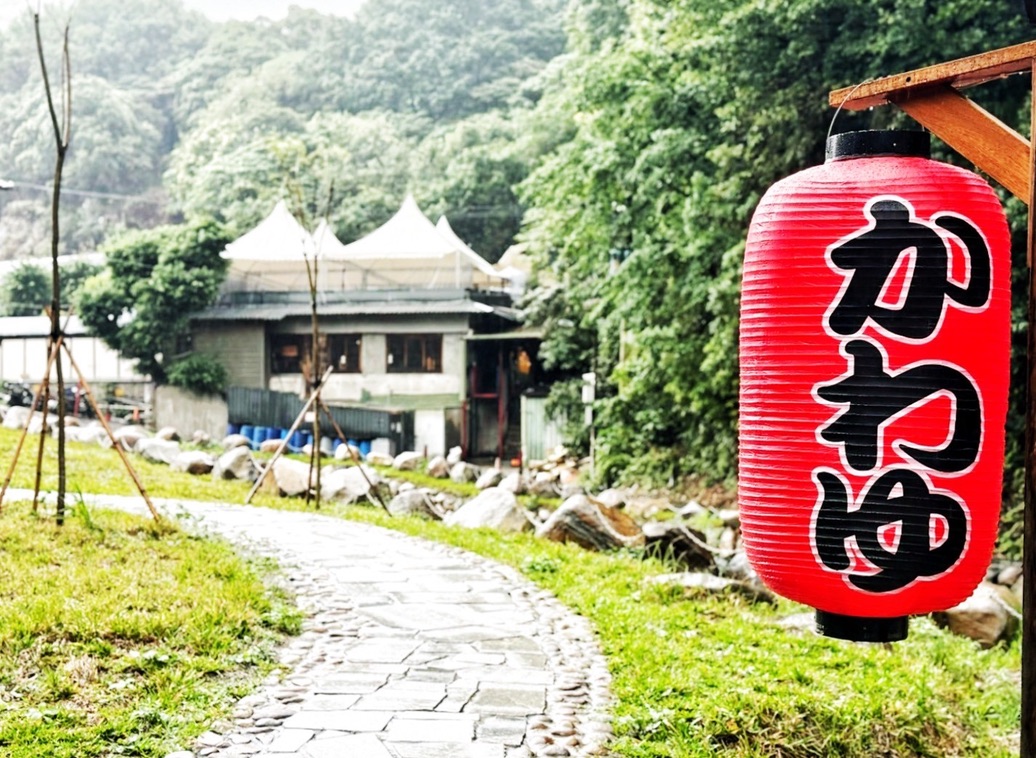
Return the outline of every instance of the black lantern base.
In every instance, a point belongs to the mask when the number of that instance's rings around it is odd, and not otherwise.
[[[905,640],[908,635],[908,617],[881,618],[848,616],[816,610],[816,630],[821,635],[849,641],[879,643]]]

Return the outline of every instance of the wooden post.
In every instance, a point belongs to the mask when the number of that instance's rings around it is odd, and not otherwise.
[[[1033,264],[1034,240],[1036,233],[1036,221],[1033,210],[1036,206],[1036,151],[1030,150],[1029,162],[1030,184],[1027,243],[1028,278],[1027,337],[1027,369],[1025,467],[1025,486],[1023,548],[1023,615],[1022,626],[1021,715],[1020,756],[1036,755],[1036,661],[1032,660],[1036,652],[1036,504],[1034,500],[1036,496],[1036,449],[1036,334],[1036,268]],[[1036,135],[1036,58],[1032,63],[1031,135]]]
[[[1027,140],[962,95],[957,90],[1014,74],[1030,73],[1032,100],[1029,136],[1036,137],[1036,40],[830,92],[830,105],[857,111],[884,104],[896,105],[1028,205],[1027,261],[1028,275],[1024,534],[1023,539],[1023,595],[1020,751],[1022,758],[1036,757],[1036,267],[1033,255],[1036,248],[1036,154],[1032,139]]]

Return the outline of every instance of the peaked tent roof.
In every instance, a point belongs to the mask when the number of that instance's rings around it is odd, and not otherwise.
[[[276,205],[271,213],[253,229],[227,245],[221,256],[226,260],[297,262],[303,261],[305,255],[312,255],[316,249],[313,238],[292,215],[282,199]]]
[[[406,259],[439,258],[458,252],[456,244],[444,237],[418,207],[412,195],[407,195],[400,209],[385,223],[366,236],[334,251],[327,251],[330,258],[351,260],[378,259]]]
[[[342,252],[346,246],[340,241],[330,226],[325,218],[321,218],[316,229],[312,235],[314,242],[317,257],[323,259],[344,259],[346,255]]]
[[[455,245],[456,249],[476,267],[485,274],[499,278],[501,274],[495,267],[467,245],[454,231],[445,216],[441,216],[435,226],[436,230],[446,239]]]

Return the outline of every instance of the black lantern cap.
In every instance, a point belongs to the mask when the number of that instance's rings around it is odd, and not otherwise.
[[[868,642],[877,643],[901,641],[908,637],[908,617],[881,618],[849,616],[816,610],[816,631],[824,636],[856,642]]]
[[[883,131],[864,131],[846,132],[829,137],[826,144],[826,158],[827,162],[856,158],[882,156],[930,157],[930,133],[923,131],[891,130]]]

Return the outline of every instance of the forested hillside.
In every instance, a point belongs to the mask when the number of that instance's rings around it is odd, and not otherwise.
[[[767,187],[781,177],[823,161],[824,139],[836,114],[826,105],[829,90],[1026,40],[1034,34],[1020,7],[997,0],[865,0],[714,0],[584,0],[572,4],[569,55],[547,86],[537,110],[541,123],[569,124],[573,134],[543,159],[521,190],[527,208],[524,233],[530,252],[557,283],[544,285],[530,311],[548,326],[543,354],[556,366],[598,373],[596,460],[605,478],[679,482],[690,475],[733,479],[736,473],[738,296],[744,240],[754,207]],[[972,90],[968,93],[1020,132],[1029,132],[1028,79],[1017,77]],[[890,107],[837,115],[836,130],[916,125]],[[1024,207],[1001,191],[1015,230],[1016,263],[1024,264]],[[1019,471],[1021,406],[1019,393],[1010,416],[1010,460]],[[1024,354],[1024,299],[1016,302],[1016,359]],[[964,163],[937,143],[937,158]],[[1020,394],[1023,384],[1017,359],[1013,385]],[[569,386],[568,397],[578,402],[577,380]],[[1019,491],[1011,479],[1009,502]]]
[[[91,249],[117,229],[214,217],[233,233],[253,225],[283,195],[308,216],[328,215],[342,240],[354,239],[388,217],[410,190],[430,215],[445,211],[462,237],[493,261],[517,238],[539,264],[540,278],[525,308],[530,322],[546,329],[541,359],[573,376],[593,369],[598,377],[596,460],[601,478],[682,482],[687,477],[732,481],[736,475],[737,319],[743,242],[754,206],[772,181],[823,160],[824,138],[834,119],[836,130],[911,124],[892,108],[836,116],[826,104],[829,89],[1023,41],[1034,36],[1020,5],[994,0],[513,0],[370,0],[354,21],[295,10],[282,22],[215,24],[169,0],[78,0],[71,18],[75,129],[66,182],[66,250]],[[0,37],[0,176],[18,181],[16,191],[0,193],[0,257],[39,252],[47,235],[46,196],[25,185],[48,183],[52,161],[28,14]],[[1028,81],[1018,77],[975,89],[971,94],[1004,121],[1027,134]],[[1010,416],[1008,504],[1017,496],[1021,397]],[[555,387],[555,400],[581,420],[577,380]],[[1023,257],[1024,207],[1004,196]],[[1024,346],[1024,304],[1018,300],[1015,337]],[[57,25],[52,14],[47,30],[49,47],[56,51]],[[961,162],[937,143],[936,157]]]
[[[58,64],[60,26],[70,21],[74,132],[65,175],[64,249],[69,252],[93,249],[116,230],[212,215],[239,231],[255,223],[286,193],[311,216],[329,215],[341,238],[351,240],[385,220],[411,190],[429,213],[448,212],[457,232],[492,259],[511,244],[522,214],[512,186],[528,172],[528,159],[519,146],[519,120],[539,96],[531,79],[565,48],[560,0],[462,0],[445,4],[426,0],[376,0],[351,20],[294,8],[284,21],[214,23],[168,0],[78,0],[69,12],[45,11],[42,22],[53,67]],[[0,258],[44,253],[49,232],[46,186],[53,171],[53,154],[29,11],[0,35],[0,178],[15,181],[15,191],[0,194]]]

